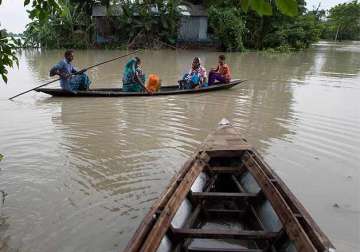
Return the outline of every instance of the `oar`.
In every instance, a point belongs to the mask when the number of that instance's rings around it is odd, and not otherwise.
[[[144,49],[140,49],[133,52],[108,60],[94,65],[86,68],[78,72],[84,72],[90,69],[101,65],[104,64],[114,61],[118,59],[123,58],[136,53],[143,50]],[[26,91],[16,95],[8,99],[10,100],[34,90],[38,89],[39,88],[50,84],[60,80],[61,78],[54,80],[41,85]],[[74,73],[69,76],[75,75],[78,73]]]

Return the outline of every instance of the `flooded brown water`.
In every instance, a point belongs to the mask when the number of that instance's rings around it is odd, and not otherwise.
[[[290,54],[242,53],[226,54],[235,78],[248,79],[246,83],[230,90],[198,95],[143,98],[52,98],[46,95],[33,92],[10,102],[7,98],[48,80],[48,68],[62,57],[62,51],[19,51],[20,68],[10,71],[8,85],[0,83],[0,152],[6,157],[0,164],[0,189],[7,193],[4,203],[0,202],[0,251],[118,251],[122,249],[151,205],[183,163],[223,117],[230,119],[248,141],[254,145],[289,186],[340,251],[360,251],[360,127],[360,42],[337,44],[322,42],[303,52]],[[214,52],[165,50],[161,51],[147,51],[139,55],[143,60],[145,73],[159,73],[164,83],[172,84],[186,71],[194,56],[200,56],[207,68],[213,67],[218,54]],[[122,60],[99,67],[89,72],[94,87],[116,87],[121,85]],[[126,53],[122,51],[89,50],[76,52],[75,64],[81,68]]]

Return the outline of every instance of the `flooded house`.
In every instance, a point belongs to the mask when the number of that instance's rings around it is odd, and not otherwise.
[[[181,11],[181,16],[178,33],[178,42],[206,42],[209,40],[208,35],[208,18],[207,11],[203,5],[199,4],[194,4],[187,2],[178,7]]]
[[[177,7],[181,16],[178,29],[178,37],[177,39],[179,43],[200,43],[209,41],[208,30],[208,17],[206,8],[201,4],[196,4],[185,1]],[[106,7],[100,4],[96,4],[92,10],[92,18],[94,19],[95,27],[95,32],[94,39],[95,43],[100,44],[116,42],[117,41],[115,24],[111,20],[113,18],[120,17],[123,13],[121,4],[113,5],[109,8]],[[150,6],[150,10],[155,16],[158,14],[157,5]],[[136,17],[137,13],[132,14]]]

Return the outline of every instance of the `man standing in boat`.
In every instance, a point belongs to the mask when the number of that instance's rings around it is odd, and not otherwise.
[[[86,70],[77,71],[71,63],[74,58],[74,50],[67,50],[64,55],[64,59],[50,69],[50,76],[56,75],[60,76],[60,84],[61,88],[68,91],[73,92],[80,90],[86,90],[90,87],[91,82],[86,74],[84,73]]]

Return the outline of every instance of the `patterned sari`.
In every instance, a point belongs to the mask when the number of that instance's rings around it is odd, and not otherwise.
[[[191,89],[196,87],[197,86],[203,86],[205,83],[206,78],[207,74],[206,73],[206,69],[201,65],[200,58],[199,61],[199,65],[195,68],[192,67],[189,72],[183,76],[183,78],[180,82],[180,88],[183,89]]]

